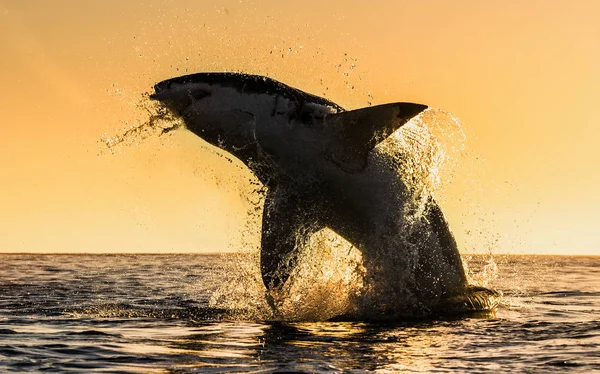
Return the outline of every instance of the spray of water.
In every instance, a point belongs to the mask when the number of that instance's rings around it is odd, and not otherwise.
[[[123,146],[128,147],[139,144],[149,138],[161,136],[174,130],[184,127],[183,120],[175,116],[163,106],[154,101],[150,101],[147,94],[136,105],[138,109],[147,114],[143,119],[132,125],[127,126],[116,135],[110,136],[106,133],[99,139],[102,146],[101,152],[107,152],[114,153],[116,149]]]
[[[245,248],[246,253],[237,257],[229,267],[237,270],[233,279],[216,292],[210,304],[216,307],[240,309],[244,306],[250,310],[246,317],[257,318],[278,318],[288,320],[323,320],[342,315],[352,318],[378,318],[377,314],[413,314],[421,309],[426,313],[427,306],[414,296],[413,291],[419,281],[414,275],[419,265],[419,256],[424,246],[436,245],[437,237],[426,234],[422,217],[425,212],[428,199],[442,191],[443,183],[451,179],[456,160],[463,149],[465,136],[459,122],[448,113],[437,109],[427,111],[404,126],[385,141],[378,145],[376,151],[386,153],[394,163],[399,178],[405,181],[414,199],[403,207],[406,219],[398,224],[397,236],[393,240],[406,250],[401,252],[391,248],[381,248],[378,264],[365,266],[360,252],[348,242],[329,229],[323,229],[298,244],[299,255],[296,266],[288,281],[279,293],[269,295],[275,300],[276,312],[268,307],[260,275],[258,246],[254,243]],[[492,275],[493,269],[491,264],[473,275],[474,283],[484,286]],[[248,211],[250,216],[261,215],[261,211],[255,208]],[[419,234],[419,242],[410,239],[413,234]],[[249,221],[260,223],[259,217],[251,217]],[[440,143],[439,138],[448,141],[449,145]],[[259,225],[247,230],[260,230]]]
[[[452,179],[454,167],[464,149],[465,135],[458,120],[448,113],[438,109],[429,109],[405,125],[376,147],[376,151],[385,153],[393,163],[399,177],[410,189],[413,200],[403,207],[406,219],[398,224],[396,240],[409,252],[392,251],[378,254],[389,265],[370,273],[366,272],[361,253],[349,243],[329,229],[320,230],[301,243],[297,265],[280,294],[272,295],[278,308],[274,311],[269,305],[261,278],[259,245],[256,241],[260,227],[265,188],[256,180],[250,179],[251,189],[245,188],[239,194],[247,203],[248,222],[244,230],[244,239],[237,254],[229,257],[221,269],[225,282],[215,286],[208,306],[238,312],[236,318],[247,319],[324,320],[343,315],[359,318],[367,316],[376,317],[378,311],[389,314],[389,309],[414,311],[425,307],[413,294],[411,288],[418,287],[414,274],[419,262],[419,253],[423,246],[436,239],[423,234],[421,224],[430,196],[442,195],[445,183]],[[181,120],[174,117],[160,106],[146,101],[142,108],[148,113],[148,119],[126,129],[119,135],[112,137],[103,136],[102,143],[112,153],[117,146],[136,144],[149,137],[161,135],[184,126]],[[491,256],[489,262],[479,272],[468,271],[473,283],[484,286],[498,274]],[[413,233],[419,233],[422,239],[419,244],[410,239]]]

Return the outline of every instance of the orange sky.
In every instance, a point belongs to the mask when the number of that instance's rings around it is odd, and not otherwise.
[[[145,115],[135,106],[143,92],[162,79],[199,71],[240,71],[268,75],[309,92],[326,96],[348,108],[393,101],[416,101],[447,110],[460,119],[467,134],[468,151],[444,197],[444,208],[464,250],[528,253],[600,254],[599,213],[600,157],[599,137],[600,43],[600,1],[440,1],[306,1],[302,4],[278,1],[116,1],[86,2],[69,0],[41,1],[0,0],[0,109],[0,252],[134,251],[139,252],[213,251],[239,249],[246,217],[247,172],[215,155],[202,141],[183,131],[170,136],[150,139],[99,157],[101,135],[113,135]]]

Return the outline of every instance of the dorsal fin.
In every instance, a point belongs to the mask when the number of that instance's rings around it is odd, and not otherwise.
[[[332,131],[332,140],[329,150],[333,162],[347,172],[354,173],[361,171],[365,168],[368,153],[380,142],[384,140],[395,131],[412,118],[427,108],[426,105],[410,103],[391,103],[328,115],[325,119],[327,131]]]

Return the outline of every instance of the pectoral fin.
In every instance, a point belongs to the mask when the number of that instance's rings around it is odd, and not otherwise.
[[[391,103],[328,115],[325,120],[327,131],[333,132],[330,147],[330,155],[333,162],[347,172],[354,173],[364,170],[368,153],[380,142],[384,140],[395,131],[412,118],[428,107],[424,105],[411,103]]]
[[[289,277],[296,264],[298,254],[304,242],[315,232],[321,228],[309,203],[306,196],[287,194],[283,188],[276,188],[273,192],[269,191],[266,198],[263,216],[261,247],[261,270],[263,282],[268,289],[280,289]]]
[[[452,284],[467,284],[467,281],[457,243],[451,231],[448,223],[441,209],[436,201],[431,197],[430,197],[425,217],[429,222],[437,238],[443,259],[454,269],[458,269],[455,275],[460,279]]]

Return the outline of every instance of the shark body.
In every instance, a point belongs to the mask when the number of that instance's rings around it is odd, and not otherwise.
[[[302,91],[267,77],[235,73],[198,73],[158,82],[151,98],[159,101],[173,113],[182,117],[188,129],[209,143],[229,152],[246,164],[267,188],[263,217],[261,247],[261,271],[266,290],[280,290],[288,279],[295,266],[300,245],[312,234],[327,226],[361,250],[367,271],[394,273],[396,264],[387,262],[384,254],[393,251],[417,256],[411,267],[396,270],[413,272],[413,282],[398,285],[417,297],[428,312],[438,310],[475,311],[493,309],[494,291],[469,286],[455,240],[437,202],[430,195],[423,214],[411,232],[402,234],[413,193],[399,176],[391,157],[375,146],[428,107],[422,104],[406,103],[392,103],[347,111],[329,100]],[[395,314],[383,305],[381,314]]]

